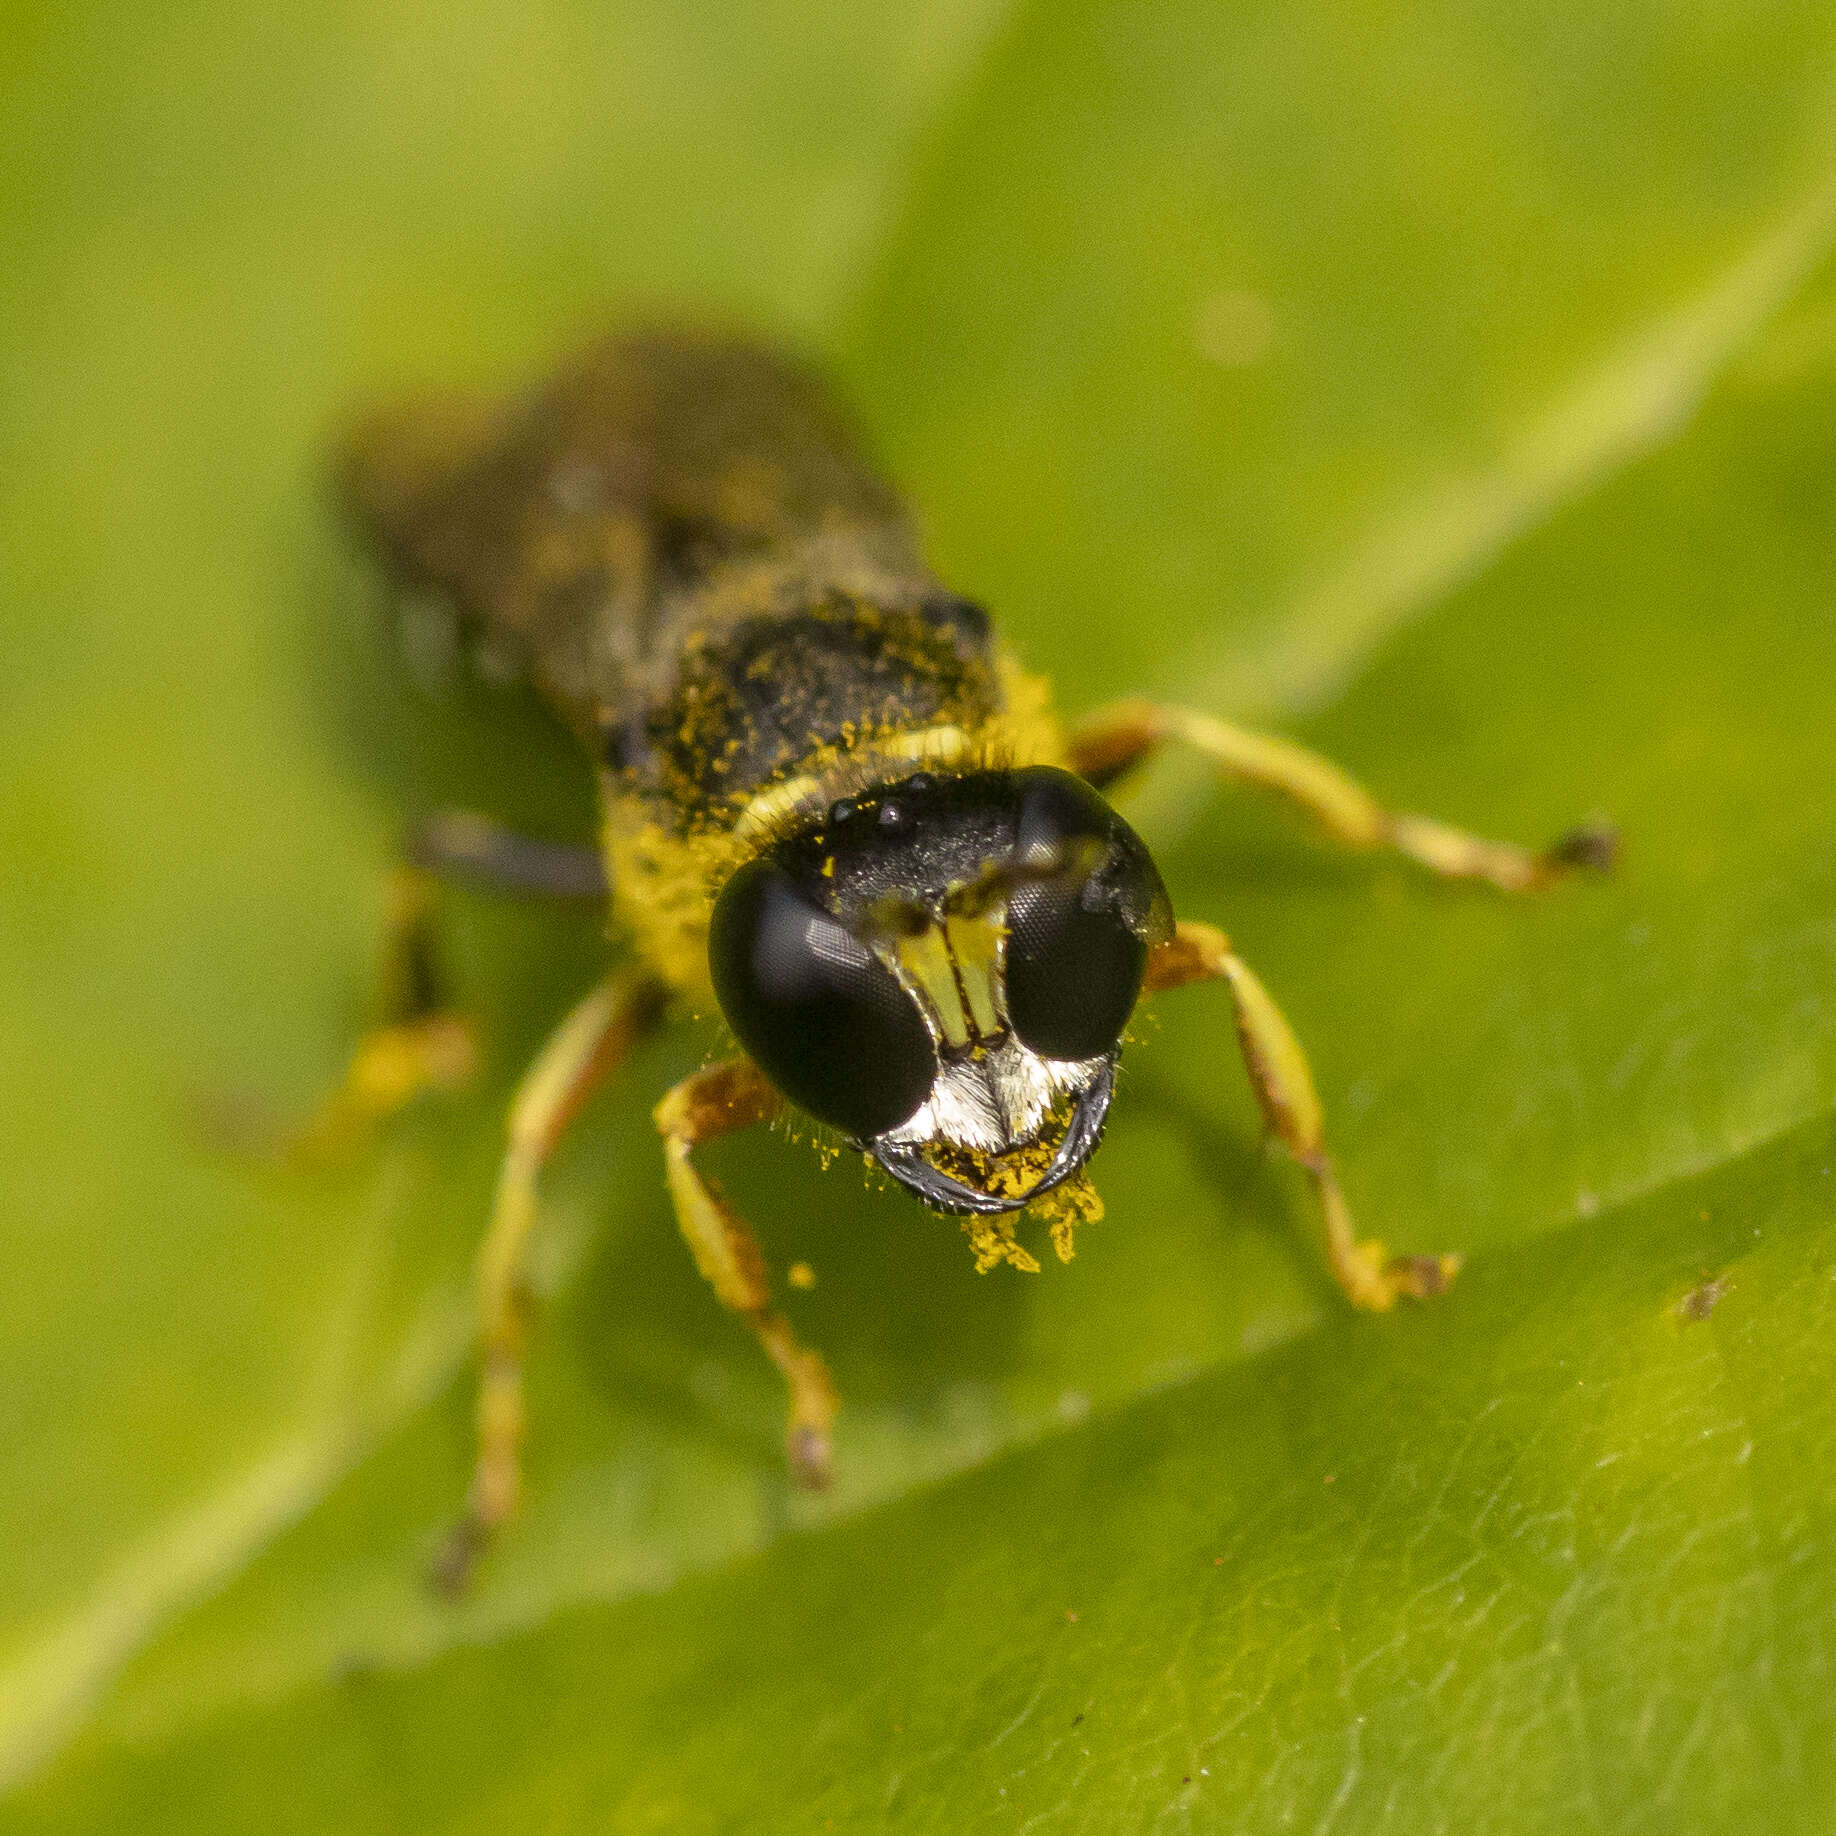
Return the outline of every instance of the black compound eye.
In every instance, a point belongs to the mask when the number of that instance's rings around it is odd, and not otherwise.
[[[1005,987],[1009,1018],[1020,1040],[1043,1056],[1064,1059],[1092,1058],[1115,1048],[1139,995],[1150,941],[1170,932],[1172,916],[1157,872],[1141,841],[1090,787],[1066,772],[1040,766],[1016,774],[1019,795],[1013,859],[1024,875],[1008,896]]]
[[[1021,1041],[1045,1057],[1085,1060],[1115,1047],[1138,997],[1147,959],[1147,946],[1113,909],[1090,905],[1091,881],[1066,876],[1023,884],[1009,897],[1005,987],[1010,1020]]]
[[[860,1140],[870,1139],[909,1120],[927,1098],[938,1069],[931,1037],[916,1005],[894,977],[850,931],[805,893],[781,866],[756,859],[737,871],[719,896],[711,920],[708,961],[719,1005],[735,1036],[780,1090],[805,1110]]]

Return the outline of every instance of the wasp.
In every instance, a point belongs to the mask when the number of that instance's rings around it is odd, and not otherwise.
[[[1331,1273],[1355,1306],[1376,1311],[1444,1288],[1457,1257],[1399,1255],[1357,1235],[1323,1138],[1321,1107],[1303,1050],[1266,988],[1214,925],[1177,916],[1149,849],[1102,793],[1162,746],[1189,746],[1226,777],[1282,795],[1347,848],[1396,851],[1432,873],[1523,893],[1610,857],[1610,831],[1583,825],[1539,853],[1386,808],[1339,767],[1297,744],[1193,709],[1128,700],[1067,725],[979,607],[928,570],[911,514],[862,454],[815,371],[743,336],[643,329],[598,344],[507,405],[432,398],[371,415],[346,442],[340,470],[346,506],[393,589],[445,605],[462,628],[525,672],[585,748],[597,775],[601,829],[597,863],[452,815],[424,830],[396,912],[392,1011],[361,1043],[334,1110],[346,1122],[463,1078],[474,1054],[432,974],[425,870],[440,867],[563,892],[602,882],[625,958],[562,1020],[519,1085],[478,1273],[477,1459],[464,1515],[439,1565],[453,1587],[517,1508],[524,1423],[524,1267],[543,1166],[588,1095],[671,1010],[716,1005],[737,1049],[666,1092],[654,1109],[669,1197],[693,1258],[721,1303],[744,1320],[787,1383],[789,1470],[806,1487],[828,1482],[837,1395],[820,1353],[801,1342],[777,1303],[756,1236],[695,1159],[708,1141],[797,1111],[934,1209],[964,1219],[979,1266],[1038,1267],[1015,1233],[1016,1213],[1042,1214],[1063,1257],[1074,1225],[1100,1209],[1084,1170],[1103,1133],[1125,1030],[1142,996],[1215,980],[1228,989],[1242,1058],[1269,1129],[1310,1176]]]

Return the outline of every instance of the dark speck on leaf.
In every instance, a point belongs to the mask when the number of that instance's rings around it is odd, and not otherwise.
[[[1703,1281],[1688,1293],[1679,1304],[1679,1312],[1685,1320],[1705,1321],[1712,1313],[1729,1286],[1729,1277],[1724,1274]]]

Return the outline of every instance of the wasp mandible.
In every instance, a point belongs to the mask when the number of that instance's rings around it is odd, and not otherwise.
[[[979,1263],[1033,1263],[1012,1228],[1023,1207],[1048,1214],[1059,1244],[1092,1203],[1083,1170],[1104,1129],[1124,1030],[1141,995],[1210,980],[1227,985],[1244,1062],[1268,1126],[1311,1177],[1332,1273],[1354,1305],[1378,1311],[1445,1286],[1454,1257],[1397,1256],[1357,1236],[1323,1139],[1321,1108],[1303,1051],[1269,993],[1216,927],[1177,918],[1149,850],[1101,792],[1169,741],[1193,748],[1227,777],[1282,794],[1348,848],[1396,850],[1434,873],[1523,892],[1610,856],[1610,832],[1583,826],[1539,854],[1384,807],[1340,768],[1298,745],[1188,709],[1130,700],[1063,727],[1044,679],[1022,668],[978,605],[948,589],[926,568],[910,514],[860,453],[819,378],[796,360],[742,337],[655,329],[607,340],[507,406],[428,400],[371,417],[347,444],[341,473],[347,505],[396,589],[439,599],[499,656],[511,655],[588,750],[599,780],[603,882],[629,958],[562,1020],[520,1085],[478,1275],[480,1368],[475,1478],[440,1572],[454,1586],[517,1505],[523,1432],[521,1275],[543,1165],[589,1092],[675,1004],[715,1002],[740,1050],[678,1084],[655,1107],[668,1188],[683,1236],[719,1300],[747,1322],[789,1386],[789,1467],[806,1486],[827,1482],[837,1398],[825,1365],[778,1310],[755,1235],[694,1160],[701,1144],[796,1109],[823,1125],[934,1209],[964,1217]],[[411,870],[397,916],[394,1014],[362,1042],[335,1108],[344,1122],[377,1115],[464,1074],[470,1044],[431,975],[426,886]],[[420,838],[422,864],[578,892],[582,863],[473,819],[447,817]]]

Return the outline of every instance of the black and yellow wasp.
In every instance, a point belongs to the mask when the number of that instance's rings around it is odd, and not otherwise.
[[[479,1453],[466,1516],[442,1563],[453,1585],[518,1502],[522,1409],[522,1269],[542,1166],[587,1094],[676,1003],[715,1001],[740,1051],[670,1089],[654,1110],[681,1232],[720,1301],[745,1319],[789,1384],[789,1465],[803,1484],[826,1482],[837,1399],[825,1366],[778,1311],[754,1234],[694,1163],[697,1146],[795,1106],[934,1208],[963,1216],[979,1263],[1037,1266],[1012,1227],[1022,1208],[1045,1216],[1061,1254],[1096,1203],[1083,1171],[1102,1134],[1124,1030],[1141,994],[1216,978],[1230,989],[1243,1057],[1269,1126],[1312,1177],[1332,1272],[1354,1304],[1376,1310],[1444,1287],[1455,1258],[1389,1255],[1356,1236],[1322,1139],[1320,1106],[1300,1047],[1266,990],[1215,927],[1177,919],[1149,851],[1099,791],[1169,739],[1194,748],[1226,775],[1284,794],[1348,847],[1396,849],[1434,872],[1524,891],[1609,854],[1606,832],[1581,828],[1540,855],[1384,808],[1337,767],[1297,745],[1185,709],[1128,702],[1063,727],[1047,690],[994,635],[987,614],[927,571],[909,513],[860,456],[816,376],[779,353],[736,337],[654,330],[606,341],[507,407],[429,400],[373,417],[347,445],[342,476],[349,506],[395,588],[439,601],[527,672],[588,750],[598,775],[611,925],[630,955],[559,1024],[516,1093],[493,1215],[479,1258]],[[425,879],[403,878],[394,1013],[361,1045],[333,1111],[347,1122],[464,1075],[472,1046],[429,975]],[[580,864],[467,818],[437,819],[421,840],[423,863],[575,888]]]

